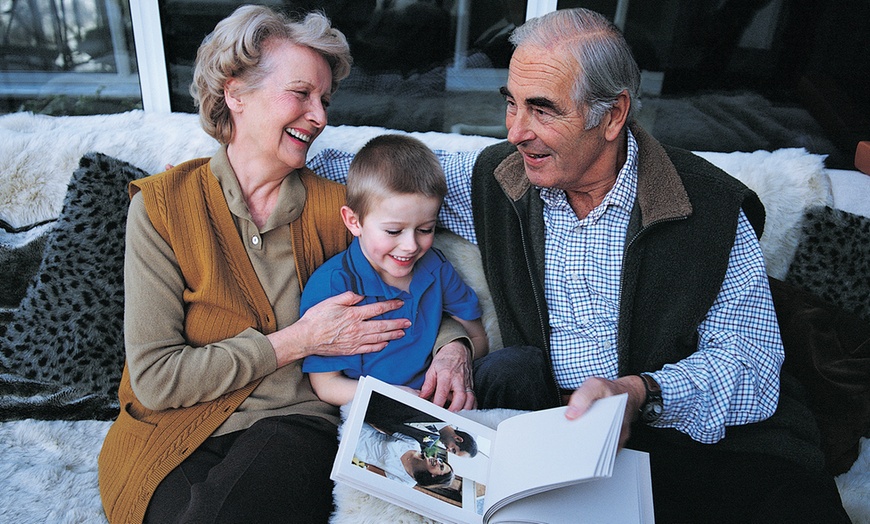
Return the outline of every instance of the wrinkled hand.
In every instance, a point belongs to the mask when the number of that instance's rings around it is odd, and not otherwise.
[[[645,390],[642,379],[636,375],[621,377],[615,381],[596,377],[588,378],[571,395],[567,403],[566,418],[573,420],[583,415],[590,407],[595,400],[628,392],[628,399],[626,405],[619,442],[620,450],[629,439],[631,424],[638,418],[639,409],[646,396]]]
[[[438,351],[426,373],[424,383],[421,388],[420,396],[429,400],[437,405],[446,407],[451,411],[455,412],[465,409],[474,409],[477,404],[473,389],[472,367],[468,349],[463,343],[456,341],[447,344]]]
[[[295,323],[267,336],[274,347],[279,367],[309,355],[340,356],[374,352],[383,349],[389,341],[404,337],[404,330],[412,324],[408,319],[378,320],[368,320],[374,317],[399,308],[403,303],[399,300],[392,300],[363,305],[355,306],[363,297],[349,291],[330,298],[312,307]]]

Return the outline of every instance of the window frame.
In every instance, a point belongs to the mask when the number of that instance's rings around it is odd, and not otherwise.
[[[169,80],[168,76],[160,17],[159,6],[157,0],[129,0],[137,62],[139,70],[140,87],[144,112],[165,113],[171,113]]]
[[[108,14],[108,21],[112,48],[117,72],[96,72],[35,70],[31,71],[0,71],[0,85],[2,85],[2,97],[22,97],[64,95],[74,97],[88,97],[97,94],[107,98],[137,98],[141,96],[139,73],[132,70],[132,59],[125,47],[123,26],[119,3],[114,0],[95,0],[101,3]]]

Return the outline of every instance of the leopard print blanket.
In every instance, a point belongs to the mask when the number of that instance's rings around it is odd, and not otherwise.
[[[124,359],[122,327],[124,234],[128,199],[126,189],[128,181],[143,177],[146,173],[126,163],[99,153],[89,153],[81,159],[79,168],[75,171],[60,216],[48,235],[42,263],[23,300],[9,322],[0,328],[0,419],[112,419],[118,412],[117,388]]]

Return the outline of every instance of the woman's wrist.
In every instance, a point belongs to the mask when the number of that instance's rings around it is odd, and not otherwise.
[[[280,368],[295,361],[302,359],[307,355],[303,350],[305,344],[294,342],[295,337],[293,332],[297,329],[298,322],[267,335],[266,336],[272,347],[276,361],[276,368]]]
[[[468,363],[474,361],[474,350],[472,341],[467,337],[460,337],[450,341],[440,347],[435,349],[433,355],[437,355],[442,351],[449,348],[465,354]]]

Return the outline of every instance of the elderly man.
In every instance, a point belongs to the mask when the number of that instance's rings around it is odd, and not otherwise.
[[[621,438],[625,446],[650,452],[656,516],[659,522],[849,522],[832,478],[825,474],[814,421],[809,410],[791,398],[792,381],[779,374],[784,354],[759,243],[765,212],[755,193],[692,153],[661,145],[632,121],[638,106],[639,70],[621,33],[600,14],[581,9],[559,11],[528,21],[510,36],[515,48],[504,89],[508,141],[479,151],[440,155],[451,188],[440,217],[444,225],[479,245],[506,348],[475,362],[473,375],[479,406],[537,409],[566,404],[568,418],[577,418],[598,398],[621,393],[630,395]],[[315,159],[314,170],[341,179],[340,154],[329,160]],[[459,349],[443,348],[461,358]]]

